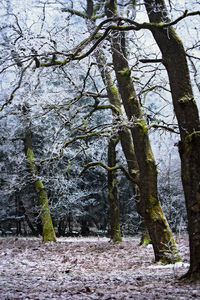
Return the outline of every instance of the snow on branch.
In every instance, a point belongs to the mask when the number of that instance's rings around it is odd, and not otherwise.
[[[18,83],[14,90],[12,92],[10,96],[6,102],[0,107],[0,112],[2,112],[5,106],[9,105],[12,101],[15,95],[15,94],[19,88],[20,88],[22,83],[23,77],[27,69],[29,68],[33,61],[32,61],[24,68],[23,69],[20,76]]]

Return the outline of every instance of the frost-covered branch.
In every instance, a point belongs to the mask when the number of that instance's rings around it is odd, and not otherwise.
[[[107,130],[102,130],[100,131],[99,131],[87,133],[83,135],[79,135],[75,137],[70,140],[67,140],[63,142],[63,144],[62,148],[66,148],[69,144],[71,144],[76,141],[79,140],[87,140],[89,138],[96,136],[101,136],[109,133],[111,131]],[[105,126],[107,129],[108,124],[106,124]]]
[[[9,105],[12,101],[15,95],[15,94],[19,88],[20,88],[22,83],[23,77],[27,69],[29,68],[33,61],[31,61],[22,71],[17,85],[13,91],[12,92],[10,96],[6,102],[0,107],[0,113],[3,110],[5,106]]]

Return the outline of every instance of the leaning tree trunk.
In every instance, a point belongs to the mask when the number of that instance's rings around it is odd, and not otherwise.
[[[177,247],[174,238],[163,212],[158,198],[157,189],[157,170],[155,160],[151,148],[148,135],[148,129],[142,114],[141,108],[131,78],[131,72],[126,57],[125,57],[121,46],[121,42],[125,37],[120,32],[112,37],[112,48],[113,62],[118,85],[122,100],[128,119],[132,124],[131,131],[133,139],[135,152],[140,172],[139,176],[140,198],[139,207],[140,213],[144,219],[149,232],[154,250],[156,261],[175,261],[180,259],[177,253]],[[111,0],[106,2],[105,9],[107,16],[110,17],[117,14],[115,1]]]
[[[197,105],[194,99],[186,56],[184,48],[180,39],[172,27],[164,28],[160,26],[161,22],[169,22],[169,18],[167,16],[167,11],[164,0],[145,0],[145,5],[150,21],[159,25],[152,27],[151,31],[161,51],[162,55],[163,63],[167,71],[172,94],[173,104],[179,127],[181,140],[179,143],[179,150],[181,161],[181,170],[182,180],[186,203],[188,219],[188,227],[190,247],[190,270],[185,276],[200,277],[200,125]]]
[[[132,179],[131,183],[132,185],[134,197],[136,201],[137,212],[141,215],[139,209],[138,203],[139,203],[140,196],[139,192],[138,183],[139,172],[137,160],[135,154],[134,148],[130,131],[127,127],[121,107],[121,102],[119,93],[117,87],[114,82],[111,75],[109,68],[108,69],[106,58],[103,51],[99,49],[95,52],[95,56],[98,66],[99,70],[107,92],[110,103],[114,108],[112,111],[113,117],[118,124],[118,132],[123,152],[125,156],[128,167],[129,174]],[[147,233],[145,225],[143,221],[144,230],[142,234],[141,240],[144,241],[143,245],[151,242],[150,237],[147,238],[148,234]]]
[[[105,56],[103,51],[99,49],[96,53],[95,56],[101,76],[107,91],[109,101],[112,106],[113,104],[113,109],[112,111],[114,120],[119,123],[117,124],[119,128],[118,127],[118,132],[122,148],[127,162],[129,174],[133,179],[132,185],[134,194],[139,198],[138,192],[139,193],[137,185],[138,185],[137,179],[139,171],[138,166],[137,160],[135,155],[134,148],[130,132],[126,125],[121,107],[121,102],[119,93],[117,87],[112,79],[112,77],[108,68]]]
[[[42,182],[39,178],[38,176],[37,167],[34,160],[34,153],[32,147],[32,137],[31,130],[27,128],[24,141],[24,147],[27,160],[27,165],[32,176],[33,181],[35,190],[38,198],[38,202],[40,210],[40,217],[42,224],[42,232],[43,242],[50,241],[54,242],[56,241],[56,237],[51,218],[49,208],[47,195],[46,191]]]
[[[119,210],[118,190],[117,187],[117,178],[116,171],[108,171],[108,186],[109,194],[110,214],[110,237],[113,242],[121,242],[122,240],[120,231]],[[116,166],[116,147],[118,142],[118,138],[116,137],[111,137],[109,141],[108,148],[108,167],[112,167]]]

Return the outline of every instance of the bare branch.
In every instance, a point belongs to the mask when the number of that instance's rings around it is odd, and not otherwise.
[[[178,134],[180,134],[180,132],[175,130],[176,129],[171,128],[167,126],[155,124],[152,124],[150,127],[150,128],[163,129],[167,131],[172,132]]]
[[[22,83],[23,77],[27,69],[29,68],[33,61],[31,61],[22,71],[20,76],[18,84],[12,92],[8,100],[1,106],[0,111],[1,112],[4,108],[6,106],[11,103],[15,95],[16,91],[20,88]]]
[[[88,15],[77,10],[72,9],[68,8],[62,8],[61,11],[64,12],[68,12],[75,15],[83,18],[88,19]]]
[[[200,11],[196,11],[188,13],[188,12],[189,11],[185,10],[182,16],[181,16],[175,20],[165,24],[162,24],[161,27],[163,27],[163,28],[172,26],[176,24],[182,20],[187,17],[198,15],[200,15]]]
[[[101,135],[107,133],[111,132],[108,130],[102,130],[100,131],[92,132],[84,134],[85,135],[80,135],[73,138],[74,139],[64,141],[63,144],[62,148],[65,148],[70,144],[78,140],[84,140],[92,137]],[[106,126],[103,126],[107,128],[109,124],[104,124]]]
[[[145,63],[162,63],[163,61],[163,59],[139,59],[140,62]]]
[[[109,172],[112,171],[121,170],[125,175],[128,180],[136,184],[138,184],[138,180],[133,178],[134,177],[130,176],[126,169],[121,165],[116,166],[112,167],[109,167],[100,161],[96,161],[98,162],[92,162],[85,165],[83,169],[79,175],[79,177],[82,176],[82,175],[85,171],[91,167],[98,166],[100,166]],[[138,171],[137,169],[136,171]]]

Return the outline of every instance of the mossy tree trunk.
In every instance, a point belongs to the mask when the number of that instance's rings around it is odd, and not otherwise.
[[[121,242],[122,240],[120,231],[119,210],[118,190],[117,187],[117,178],[116,171],[108,171],[108,186],[109,194],[110,214],[110,237],[113,242]],[[113,168],[116,164],[116,147],[118,142],[118,138],[117,137],[113,137],[109,139],[108,150],[108,166]]]
[[[143,118],[141,108],[131,78],[131,71],[121,45],[121,41],[124,40],[124,33],[118,33],[117,35],[113,35],[112,40],[112,51],[114,68],[120,93],[125,110],[128,118],[132,123],[131,131],[133,139],[135,152],[139,168],[140,174],[139,180],[140,194],[139,210],[148,228],[154,250],[156,261],[162,260],[168,262],[178,260],[177,249],[174,238],[163,212],[158,198],[157,189],[157,172],[155,160],[151,148],[148,135],[148,129],[144,119]],[[107,1],[105,9],[108,18],[117,14],[115,1]]]
[[[95,56],[102,78],[103,82],[104,82],[110,103],[117,109],[113,111],[113,119],[122,123],[124,120],[123,111],[122,113],[120,96],[116,85],[115,85],[107,65],[106,59],[104,54],[102,50],[98,50]],[[124,125],[119,124],[118,132],[120,141],[122,148],[124,154],[127,162],[129,173],[133,179],[132,185],[133,187],[133,191],[137,198],[139,198],[138,183],[136,184],[139,171],[138,166],[137,160],[135,155],[134,148],[131,135],[129,129]]]
[[[107,92],[109,101],[116,108],[112,111],[114,122],[123,121],[124,118],[121,107],[121,102],[118,90],[113,80],[109,69],[107,66],[107,62],[104,53],[100,48],[95,54],[95,58],[104,84]],[[132,182],[133,192],[135,197],[137,201],[139,197],[139,192],[138,187],[136,183],[136,177],[138,174],[138,166],[135,154],[132,140],[129,129],[125,126],[121,127],[118,131],[119,137],[124,154],[127,162],[129,173],[135,182]],[[116,242],[117,241],[121,241],[121,234],[119,230],[120,227],[119,222],[119,208],[117,186],[117,178],[115,172],[108,172],[109,199],[110,205],[110,217],[111,235],[111,239]],[[108,146],[108,166],[113,167],[116,163],[115,143],[115,139],[111,139]],[[88,19],[92,19],[90,15],[88,15]],[[93,24],[95,27],[95,23],[91,20],[90,20]],[[90,1],[87,1],[88,5],[90,5]],[[109,196],[114,195],[111,197]]]
[[[142,234],[139,245],[141,245],[142,246],[151,244],[151,239],[147,228],[145,224],[144,219],[142,219],[142,221],[140,225],[140,229],[142,232]]]
[[[137,210],[140,215],[138,203],[140,198],[138,184],[139,170],[131,135],[129,129],[124,124],[123,126],[119,124],[119,128],[118,133],[123,152],[125,156],[128,167],[129,174],[133,179],[132,184],[133,192],[136,202]],[[124,116],[121,107],[121,102],[119,93],[117,87],[114,82],[111,75],[109,68],[107,67],[107,63],[106,58],[102,50],[98,49],[95,56],[102,79],[105,85],[109,100],[112,105],[117,109],[113,111],[113,116],[116,121],[124,122]]]
[[[24,146],[25,152],[27,159],[27,165],[30,172],[32,176],[32,178],[34,185],[35,191],[37,195],[38,199],[38,203],[40,211],[40,217],[42,224],[42,232],[43,242],[50,241],[54,242],[56,241],[56,237],[50,214],[47,195],[46,191],[42,182],[38,177],[38,174],[37,167],[34,160],[34,153],[32,147],[32,134],[30,129],[27,129],[25,135],[24,142]]]
[[[188,219],[188,227],[190,246],[190,268],[186,276],[190,277],[200,277],[200,125],[197,105],[194,99],[190,78],[186,55],[182,42],[172,27],[164,28],[155,26],[152,30],[152,33],[162,53],[163,63],[167,70],[172,96],[174,109],[177,119],[179,127],[181,140],[179,144],[179,150],[181,161],[182,180],[186,203]],[[170,21],[167,15],[167,11],[164,0],[158,0],[154,1],[150,0],[144,0],[149,19],[153,23],[168,22]]]
[[[110,237],[112,241],[116,242],[120,242],[122,241],[120,229],[119,212],[119,202],[118,198],[117,179],[116,171],[108,171],[108,188],[109,192],[110,216]],[[95,56],[100,72],[108,94],[109,102],[117,109],[112,111],[113,117],[113,122],[115,122],[115,118],[119,118],[121,113],[120,104],[120,100],[118,97],[118,92],[112,80],[112,78],[106,66],[106,59],[102,50],[99,49]],[[114,137],[110,139],[108,146],[108,166],[113,168],[116,164],[116,146],[118,142],[118,137]]]

